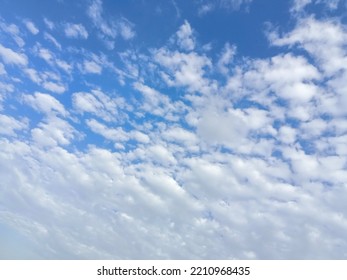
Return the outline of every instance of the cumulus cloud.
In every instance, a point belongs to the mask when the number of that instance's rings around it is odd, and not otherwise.
[[[66,22],[64,31],[66,36],[70,38],[74,38],[78,39],[79,38],[83,39],[87,39],[89,35],[86,29],[85,28],[82,24],[67,23]]]
[[[85,73],[100,74],[101,74],[102,70],[102,69],[101,65],[94,61],[84,61],[83,66],[83,70]]]
[[[28,59],[26,55],[22,53],[18,53],[9,48],[7,48],[1,44],[0,45],[0,56],[4,62],[4,63],[9,64],[13,64],[21,66],[24,66],[28,64]]]
[[[346,65],[345,48],[346,36],[347,36],[343,26],[337,22],[335,22],[328,20],[319,21],[312,17],[309,17],[300,19],[295,29],[287,34],[280,36],[275,33],[270,34],[270,39],[273,44],[277,46],[297,46],[303,49],[313,56],[317,61],[321,68],[329,74],[333,74],[341,69],[345,69]],[[325,52],[328,48],[330,53]]]
[[[39,30],[33,22],[29,20],[25,20],[24,23],[26,27],[33,35],[37,35],[39,32]]]

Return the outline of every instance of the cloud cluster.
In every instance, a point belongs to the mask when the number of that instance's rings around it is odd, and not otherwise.
[[[17,238],[27,245],[29,258],[102,259],[345,259],[347,244],[345,237],[347,226],[346,190],[347,175],[346,64],[346,29],[343,22],[300,15],[294,28],[288,32],[272,31],[267,32],[269,43],[277,52],[266,58],[243,57],[235,45],[227,42],[212,55],[202,47],[196,37],[197,32],[187,19],[180,25],[165,45],[143,52],[131,49],[121,54],[124,64],[116,62],[111,53],[94,52],[85,48],[61,47],[69,42],[93,37],[81,24],[63,23],[64,30],[55,30],[56,24],[46,19],[47,30],[26,19],[26,30],[43,38],[39,43],[20,42],[21,34],[16,26],[1,20],[0,26],[18,45],[0,44],[0,102],[0,225],[20,234]],[[89,20],[100,32],[101,39],[112,44],[118,35],[127,40],[135,36],[134,25],[122,18],[118,22],[105,16],[101,0],[93,0],[87,10]],[[230,5],[235,9],[250,1],[221,1],[220,5]],[[76,40],[57,41],[65,35]],[[295,5],[304,6],[304,2],[296,1]]]

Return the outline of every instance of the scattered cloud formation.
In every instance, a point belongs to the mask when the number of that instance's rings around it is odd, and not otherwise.
[[[101,32],[99,35],[100,38],[105,44],[109,49],[113,49],[115,44],[116,37],[121,36],[125,40],[129,40],[133,38],[136,34],[134,30],[134,24],[130,22],[130,21],[123,17],[116,20],[112,18],[108,19],[105,19],[103,13],[103,4],[101,0],[93,0],[87,10],[87,14],[93,23],[96,28]]]
[[[57,12],[58,16],[40,14],[41,21],[22,15],[16,16],[16,22],[0,17],[0,139],[0,235],[6,237],[0,258],[29,258],[50,259],[346,259],[347,200],[347,113],[346,24],[337,17],[329,18],[330,11],[339,12],[339,1],[290,1],[291,7],[286,13],[294,25],[281,20],[279,26],[257,24],[267,46],[257,45],[260,55],[246,56],[243,41],[249,34],[230,37],[216,33],[212,42],[206,42],[207,26],[202,24],[208,17],[200,17],[215,12],[227,22],[231,18],[216,10],[239,11],[250,6],[252,1],[195,1],[196,12],[188,14],[186,2],[174,2],[174,6],[188,19],[172,16],[170,25],[164,25],[161,14],[151,20],[157,23],[154,36],[139,16],[134,23],[128,19],[142,7],[134,6],[131,13],[111,1],[92,0],[78,2],[84,9],[81,15]],[[314,8],[329,5],[329,13],[319,16],[309,13],[307,7]],[[10,253],[17,247],[21,247],[16,255]]]

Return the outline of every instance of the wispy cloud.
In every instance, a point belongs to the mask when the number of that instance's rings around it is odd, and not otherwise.
[[[25,20],[24,23],[26,27],[33,35],[37,35],[39,32],[39,30],[33,22],[29,20]]]

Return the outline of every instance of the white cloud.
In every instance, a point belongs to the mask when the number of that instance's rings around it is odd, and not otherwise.
[[[163,77],[166,82],[169,86],[183,86],[187,87],[192,91],[196,91],[205,92],[209,90],[209,82],[204,78],[205,70],[211,66],[211,61],[205,56],[201,56],[194,52],[187,54],[176,51],[172,52],[166,49],[160,49],[155,52],[154,57],[157,62],[168,70],[168,72],[163,72]]]
[[[48,29],[53,30],[55,28],[55,24],[50,20],[45,17],[44,20],[44,22],[48,28]]]
[[[101,0],[93,0],[87,10],[87,14],[92,21],[96,28],[100,30],[101,34],[99,35],[100,39],[104,42],[109,49],[113,49],[115,44],[114,41],[119,34],[124,40],[129,40],[133,38],[136,34],[134,30],[134,24],[125,18],[121,18],[120,20],[106,19],[103,16],[103,9]]]
[[[344,47],[346,42],[347,34],[344,29],[339,23],[327,20],[323,21],[316,20],[312,17],[300,19],[296,28],[292,31],[280,37],[277,33],[270,33],[270,39],[273,44],[279,46],[284,46],[286,45],[293,46],[297,45],[305,50],[317,60],[319,66],[329,75],[333,74],[342,69],[346,69],[346,52]],[[329,52],[325,51],[329,49]]]
[[[170,39],[167,46],[151,51],[151,55],[129,51],[120,54],[126,67],[109,63],[105,54],[97,56],[85,51],[67,50],[76,55],[76,60],[59,59],[54,52],[39,46],[37,54],[49,63],[50,70],[36,67],[35,60],[16,77],[4,77],[5,81],[0,87],[0,99],[12,98],[2,106],[23,115],[27,111],[14,107],[14,96],[21,96],[23,103],[40,112],[30,125],[31,136],[27,137],[28,122],[25,118],[8,116],[5,109],[0,116],[0,189],[1,221],[31,240],[40,258],[73,259],[140,259],[345,259],[347,244],[345,236],[347,228],[346,191],[347,124],[346,117],[346,72],[342,62],[334,68],[327,68],[337,57],[343,59],[345,43],[338,36],[345,34],[341,23],[309,19],[310,24],[299,26],[286,34],[272,37],[272,42],[280,46],[300,45],[312,56],[283,48],[277,50],[277,55],[264,58],[243,57],[229,44],[210,57],[205,49],[178,51]],[[127,78],[123,92],[106,91],[103,84],[92,85],[87,74],[83,79],[83,90],[57,98],[40,92],[18,94],[23,73],[40,86],[63,92],[68,81],[74,89],[76,80],[65,80],[58,70],[71,72],[70,64],[79,66],[82,73],[103,73],[108,80],[109,69]],[[330,58],[317,50],[313,43],[321,42],[334,48]],[[101,17],[101,1],[94,1],[94,19]],[[320,26],[328,44],[315,29]],[[83,131],[85,137],[80,144],[78,131]],[[316,31],[304,36],[301,29]],[[192,33],[181,27],[182,35]],[[7,88],[16,94],[3,94]],[[242,2],[235,0],[233,9]],[[306,46],[311,40],[312,48]]]
[[[176,160],[171,152],[165,147],[161,145],[155,145],[148,148],[148,150],[150,155],[154,160],[155,161],[165,165],[172,163],[176,163]]]
[[[199,7],[198,11],[198,15],[202,16],[214,10],[215,6],[211,3],[206,3]]]
[[[294,0],[292,6],[291,10],[295,12],[301,11],[308,5],[313,1],[311,0]]]
[[[220,72],[226,75],[229,71],[228,72],[228,67],[236,53],[236,48],[235,46],[231,46],[228,42],[227,44],[225,44],[223,51],[217,63],[217,67],[218,67]]]
[[[37,92],[33,95],[24,95],[23,98],[24,101],[35,109],[48,115],[54,115],[59,114],[63,116],[64,116],[68,115],[64,107],[57,99],[52,96],[51,95]]]
[[[305,8],[309,5],[316,4],[321,4],[325,5],[325,7],[331,10],[335,10],[337,9],[339,4],[342,1],[338,0],[294,0],[292,5],[291,10],[293,12],[300,12],[305,11]]]
[[[53,43],[60,51],[62,48],[61,44],[50,34],[46,32],[44,32],[44,38],[49,41]]]
[[[85,121],[89,127],[93,132],[101,135],[107,139],[107,140],[118,141],[125,141],[129,139],[127,135],[123,130],[121,127],[115,128],[110,128],[103,124],[93,119]]]
[[[113,23],[109,23],[105,20],[103,19],[102,14],[103,13],[102,2],[101,0],[93,0],[87,11],[88,15],[96,26],[96,27],[100,29],[104,35],[114,38],[117,36],[117,32],[113,25]]]
[[[200,5],[198,9],[198,13],[201,17],[202,16],[216,9],[217,8],[221,9],[225,11],[236,11],[241,9],[242,8],[248,9],[253,0],[220,0],[214,1],[208,0],[199,1]]]
[[[39,74],[35,69],[31,68],[28,68],[23,70],[33,82],[37,84],[41,84],[42,80],[42,79]]]
[[[60,84],[50,81],[45,81],[42,85],[44,89],[48,90],[55,93],[61,94],[65,92],[66,91],[66,87],[64,85]]]
[[[25,45],[25,41],[21,38],[20,33],[20,31],[17,25],[13,24],[8,24],[1,19],[3,18],[0,18],[0,28],[5,32],[10,35],[19,47],[23,47]]]
[[[253,0],[220,0],[220,6],[223,8],[225,8],[233,10],[239,10],[242,6],[246,6],[246,7],[251,4]]]
[[[101,74],[102,70],[103,69],[101,65],[94,61],[84,61],[83,66],[83,71],[86,73],[97,74]]]
[[[71,72],[73,68],[73,66],[65,61],[60,59],[56,59],[55,61],[58,67],[63,70],[67,73],[71,73]]]
[[[92,94],[80,92],[73,94],[73,103],[75,108],[80,111],[85,112],[95,113],[99,111],[100,109],[104,107],[102,103]]]
[[[32,21],[29,20],[25,20],[24,23],[26,27],[33,35],[37,35],[39,32],[39,30]]]
[[[74,138],[76,134],[77,134],[75,130],[67,121],[62,119],[55,116],[49,116],[47,119],[39,123],[36,127],[31,130],[32,139],[38,146],[43,147],[51,147],[61,145],[69,145]]]
[[[70,38],[74,38],[79,39],[79,38],[83,39],[87,39],[89,34],[88,33],[84,26],[81,24],[66,23],[64,31],[65,31],[65,35]]]
[[[113,97],[108,94],[102,92],[98,90],[92,90],[92,93],[79,92],[72,94],[72,101],[74,109],[79,113],[91,113],[98,117],[107,122],[116,121],[116,120],[120,121],[123,116],[119,111],[125,109],[130,111],[132,109],[125,102],[123,98],[117,97]]]
[[[190,51],[194,49],[195,45],[195,40],[193,36],[193,32],[191,27],[189,23],[186,20],[184,23],[179,29],[176,34],[177,36],[178,45],[184,50]]]
[[[28,64],[28,59],[26,55],[21,53],[18,53],[9,48],[4,47],[1,43],[0,46],[0,55],[3,61],[7,64],[13,64],[20,65],[24,66]]]
[[[27,129],[28,125],[28,121],[26,120],[18,120],[12,117],[6,115],[0,114],[0,134],[8,136],[16,136],[16,132],[14,131],[18,131],[22,130]]]
[[[36,46],[38,47],[35,47],[35,51],[36,51],[38,56],[43,59],[49,64],[53,64],[54,57],[53,53],[49,50],[40,46]]]
[[[120,34],[121,35],[123,39],[127,40],[132,39],[135,35],[136,34],[134,30],[133,29],[133,24],[128,21],[129,20],[124,19],[118,24],[119,28]]]

